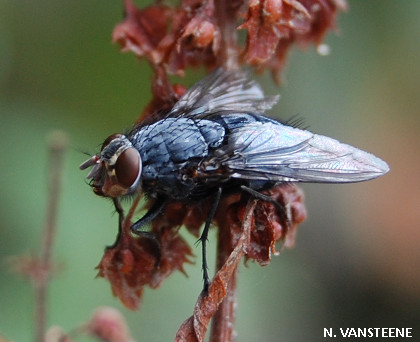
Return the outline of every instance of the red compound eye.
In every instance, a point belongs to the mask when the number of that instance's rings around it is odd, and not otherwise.
[[[115,174],[119,184],[127,189],[134,185],[134,184],[138,178],[141,171],[140,162],[140,156],[138,152],[135,148],[131,147],[123,152],[118,158],[115,165]]]

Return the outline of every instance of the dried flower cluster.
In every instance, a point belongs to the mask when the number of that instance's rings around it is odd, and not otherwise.
[[[177,8],[159,4],[153,5],[140,10],[136,8],[130,0],[125,1],[126,16],[124,21],[117,25],[113,33],[113,40],[121,45],[123,51],[131,51],[137,56],[148,60],[154,68],[163,68],[167,73],[182,75],[187,67],[205,65],[208,69],[216,66],[235,67],[240,63],[249,64],[259,70],[267,68],[271,70],[276,79],[284,64],[285,58],[292,44],[306,45],[310,43],[320,44],[327,30],[334,28],[336,11],[346,9],[345,0],[253,0],[245,1],[235,0],[231,1],[215,0],[182,0]],[[237,37],[237,30],[245,30],[247,34],[245,46],[240,46]]]
[[[131,0],[125,0],[125,19],[114,28],[113,40],[122,46],[122,51],[130,51],[140,58],[148,60],[155,72],[155,78],[152,84],[153,99],[138,120],[159,119],[159,114],[172,107],[185,91],[184,87],[170,84],[168,74],[183,75],[187,67],[203,66],[209,69],[221,66],[227,69],[237,68],[242,64],[250,65],[259,71],[269,69],[277,80],[290,47],[294,44],[303,45],[310,43],[320,44],[327,30],[333,28],[337,11],[347,8],[344,0],[183,0],[176,6],[169,6],[159,2],[143,9],[136,8]],[[242,257],[254,260],[263,265],[269,264],[272,255],[277,253],[276,244],[281,240],[286,248],[293,245],[296,226],[304,220],[306,215],[302,191],[293,185],[278,185],[265,192],[275,203],[250,198],[249,194],[239,193],[223,197],[214,220],[219,230],[218,269],[207,294],[199,297],[193,316],[186,320],[176,335],[176,341],[203,341],[210,319],[216,315],[215,321],[219,322],[227,319],[216,319],[224,298],[234,291],[237,266]],[[114,294],[130,309],[138,309],[145,284],[156,289],[174,270],[184,272],[183,264],[191,260],[192,250],[178,232],[181,225],[198,238],[200,230],[208,215],[210,204],[205,201],[196,204],[168,203],[160,216],[152,224],[153,239],[133,237],[130,230],[134,213],[139,202],[137,197],[127,215],[120,214],[120,233],[115,244],[107,249],[98,267],[98,275],[109,280]],[[225,340],[232,340],[234,315],[226,324],[228,333],[224,332]],[[239,43],[238,30],[246,31],[247,36],[243,46]],[[212,341],[222,340],[213,334]],[[230,303],[229,311],[233,311],[234,304]]]
[[[132,223],[130,218],[125,220],[122,229],[122,233],[114,246],[107,248],[99,266],[98,267],[99,271],[98,275],[109,280],[111,284],[114,295],[118,296],[125,306],[131,309],[137,309],[143,292],[143,288],[146,284],[152,288],[157,288],[174,270],[178,270],[184,273],[183,264],[189,261],[189,258],[192,254],[189,246],[182,237],[178,235],[177,229],[173,230],[169,228],[178,227],[183,223],[173,224],[171,227],[163,225],[157,230],[155,223],[152,231],[156,235],[158,242],[154,240],[145,238],[135,238],[131,235],[130,228]],[[166,220],[174,208],[172,204],[165,213],[164,217]]]

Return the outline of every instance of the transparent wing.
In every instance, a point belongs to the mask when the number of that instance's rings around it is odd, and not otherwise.
[[[241,112],[263,113],[266,110],[270,109],[278,100],[279,96],[265,96],[261,88],[258,83],[247,78],[245,73],[239,70],[235,71],[229,71],[219,68],[191,87],[181,98],[175,105],[168,115],[175,117],[181,116],[190,117],[208,117],[215,113],[228,112],[232,111]]]
[[[255,122],[234,130],[229,134],[229,143],[225,153],[231,156],[221,162],[231,170],[233,178],[240,178],[254,180],[292,181],[334,183],[357,182],[371,179],[381,176],[390,170],[385,162],[371,154],[328,137],[317,135],[307,131],[283,125],[279,123],[265,122]]]

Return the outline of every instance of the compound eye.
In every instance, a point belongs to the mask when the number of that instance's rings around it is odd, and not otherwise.
[[[115,164],[115,175],[117,179],[119,184],[127,189],[131,187],[136,183],[140,176],[141,170],[140,156],[138,151],[134,148],[130,147],[123,152],[118,158]]]

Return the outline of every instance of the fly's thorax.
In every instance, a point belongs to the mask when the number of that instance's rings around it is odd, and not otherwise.
[[[126,136],[119,134],[113,134],[106,139],[102,145],[101,152],[95,155],[81,165],[80,169],[92,168],[87,177],[89,179],[91,179],[90,183],[93,188],[94,193],[100,196],[116,198],[122,196],[132,193],[139,187],[142,170],[142,161],[139,153]]]

